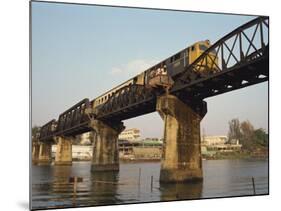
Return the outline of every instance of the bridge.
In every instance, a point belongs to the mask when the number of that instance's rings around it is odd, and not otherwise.
[[[101,99],[104,102],[97,105],[97,99],[92,100],[84,99],[59,115],[58,120],[54,119],[42,126],[38,138],[39,142],[34,142],[32,150],[32,159],[35,164],[47,164],[51,162],[51,144],[58,144],[55,158],[55,165],[68,165],[72,163],[72,141],[75,136],[87,132],[92,132],[94,138],[93,145],[92,172],[105,171],[114,171],[119,170],[118,145],[118,135],[125,129],[122,121],[131,118],[157,111],[163,120],[164,124],[164,139],[160,177],[160,182],[179,182],[191,180],[199,180],[203,179],[200,142],[200,122],[207,112],[207,104],[204,99],[269,80],[269,21],[268,17],[258,17],[239,27],[220,39],[208,48],[196,59],[190,64],[186,64],[186,57],[181,57],[176,64],[166,66],[168,78],[173,82],[169,88],[155,88],[137,84],[128,83]]]

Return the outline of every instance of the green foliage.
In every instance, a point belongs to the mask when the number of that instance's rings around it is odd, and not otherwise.
[[[258,145],[266,147],[268,146],[268,134],[265,133],[267,132],[263,131],[265,130],[261,128],[254,131],[255,138],[255,141]]]
[[[242,148],[246,150],[253,150],[260,147],[268,147],[268,134],[266,134],[265,130],[261,128],[259,129],[255,129],[252,124],[248,120],[241,123],[240,123],[238,119],[232,119],[229,123],[229,129],[228,136],[229,140],[234,139],[238,139],[242,145]]]
[[[36,137],[36,133],[37,135],[40,130],[40,127],[36,126],[33,126],[32,129],[32,137],[35,138]]]
[[[254,148],[255,142],[254,128],[252,124],[247,120],[247,121],[242,122],[240,125],[241,132],[242,134],[241,139],[241,143],[243,148],[248,149],[250,150]]]

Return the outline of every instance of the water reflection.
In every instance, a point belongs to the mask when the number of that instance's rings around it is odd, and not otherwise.
[[[56,194],[56,193],[61,194],[67,193],[67,191],[69,188],[70,184],[68,181],[69,178],[71,174],[71,166],[54,166],[53,171],[53,179],[52,188],[52,192]]]
[[[167,201],[185,199],[191,199],[215,197],[230,196],[249,195],[253,194],[252,179],[250,178],[255,177],[256,194],[268,194],[268,165],[267,161],[255,161],[241,160],[229,161],[225,160],[219,161],[203,161],[204,178],[203,182],[192,183],[162,184],[159,183],[159,176],[161,165],[159,162],[149,163],[144,162],[134,163],[120,163],[120,172],[99,172],[91,173],[91,162],[73,162],[73,166],[32,166],[32,209],[55,208],[79,206],[92,206],[110,204],[117,204],[156,201]],[[73,189],[73,184],[69,182],[69,177],[83,177],[83,182],[78,182],[75,195]]]
[[[75,206],[76,205],[74,195],[73,188],[73,184],[68,182],[70,175],[71,177],[71,166],[53,166],[53,176],[52,174],[53,181],[54,182],[50,183],[51,187],[49,193],[52,197],[53,204],[57,206],[69,205],[69,206],[73,205]]]
[[[117,172],[95,172],[91,174],[90,178],[91,188],[89,192],[92,193],[90,197],[92,202],[97,205],[106,204],[114,204],[119,202],[120,200],[118,199],[117,190],[119,182],[119,173]]]
[[[199,182],[199,181],[195,183],[183,183],[173,184],[167,183],[169,184],[164,184],[160,183],[160,189],[159,187],[161,194],[161,201],[167,201],[185,199],[196,199],[201,198],[202,194],[203,182]]]

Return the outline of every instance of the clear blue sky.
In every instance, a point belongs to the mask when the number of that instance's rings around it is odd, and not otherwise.
[[[221,37],[247,21],[256,18],[251,16],[228,15],[136,9],[76,5],[32,2],[32,125],[41,125],[54,118],[57,119],[59,114],[80,100],[86,98],[92,99],[142,71],[153,64],[198,41],[208,39],[213,43]],[[208,105],[208,112],[201,125],[207,135],[226,134],[228,129],[228,121],[233,118],[238,118],[242,121],[249,119],[257,129],[261,127],[267,130],[268,116],[268,92],[267,82],[207,99]],[[154,113],[125,121],[127,128],[136,127],[141,129],[143,137],[162,137],[163,123],[158,114]]]

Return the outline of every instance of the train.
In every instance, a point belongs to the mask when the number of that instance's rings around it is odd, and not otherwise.
[[[210,40],[206,40],[197,42],[190,46],[182,50],[168,58],[160,62],[134,77],[116,87],[108,91],[96,98],[92,102],[92,107],[95,108],[99,107],[110,99],[111,96],[119,90],[127,86],[134,85],[140,85],[151,88],[155,88],[162,87],[169,88],[173,83],[173,77],[183,71],[185,67],[191,64],[205,51],[211,46]],[[205,67],[208,67],[208,71],[216,71],[215,67],[218,63],[218,58],[214,49],[208,53],[208,57],[205,62]],[[204,71],[204,68],[198,68],[198,71]],[[215,61],[216,65],[213,65]]]

